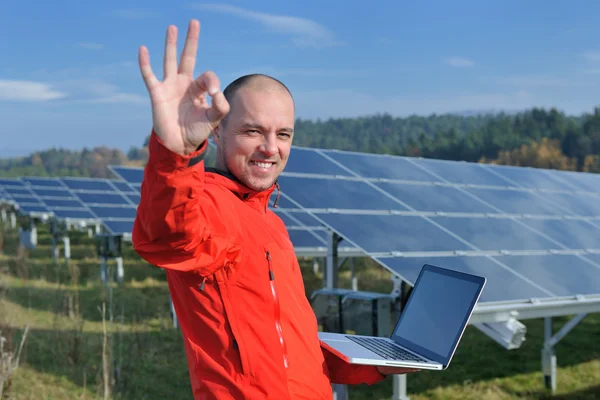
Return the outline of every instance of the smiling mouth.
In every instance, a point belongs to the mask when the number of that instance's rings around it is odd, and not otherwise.
[[[267,162],[251,161],[251,164],[255,165],[261,168],[265,168],[267,169],[272,167],[276,164],[272,162]]]

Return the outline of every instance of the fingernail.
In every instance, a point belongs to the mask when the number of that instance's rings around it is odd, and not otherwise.
[[[213,88],[209,88],[209,93],[212,97],[214,95],[218,92],[218,88],[212,87]]]

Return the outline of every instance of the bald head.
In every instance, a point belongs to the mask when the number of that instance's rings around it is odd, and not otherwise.
[[[223,118],[220,124],[224,126],[227,122],[228,116],[232,114],[236,96],[241,89],[261,92],[274,91],[282,91],[287,93],[291,97],[293,103],[293,97],[289,89],[280,81],[270,76],[263,74],[249,74],[236,79],[227,86],[223,92],[223,93],[231,108],[229,113]]]

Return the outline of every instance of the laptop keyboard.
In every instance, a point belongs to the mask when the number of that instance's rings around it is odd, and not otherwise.
[[[382,357],[391,360],[398,360],[420,362],[424,363],[429,361],[412,354],[385,340],[381,340],[376,338],[353,336],[346,336],[347,338],[372,351]]]

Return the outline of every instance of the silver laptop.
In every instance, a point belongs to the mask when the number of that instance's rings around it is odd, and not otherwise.
[[[388,366],[435,370],[442,370],[448,367],[485,285],[486,279],[482,277],[425,264],[421,270],[405,308],[400,317],[390,338],[335,333],[319,332],[319,338],[322,346],[349,363],[380,366]]]

